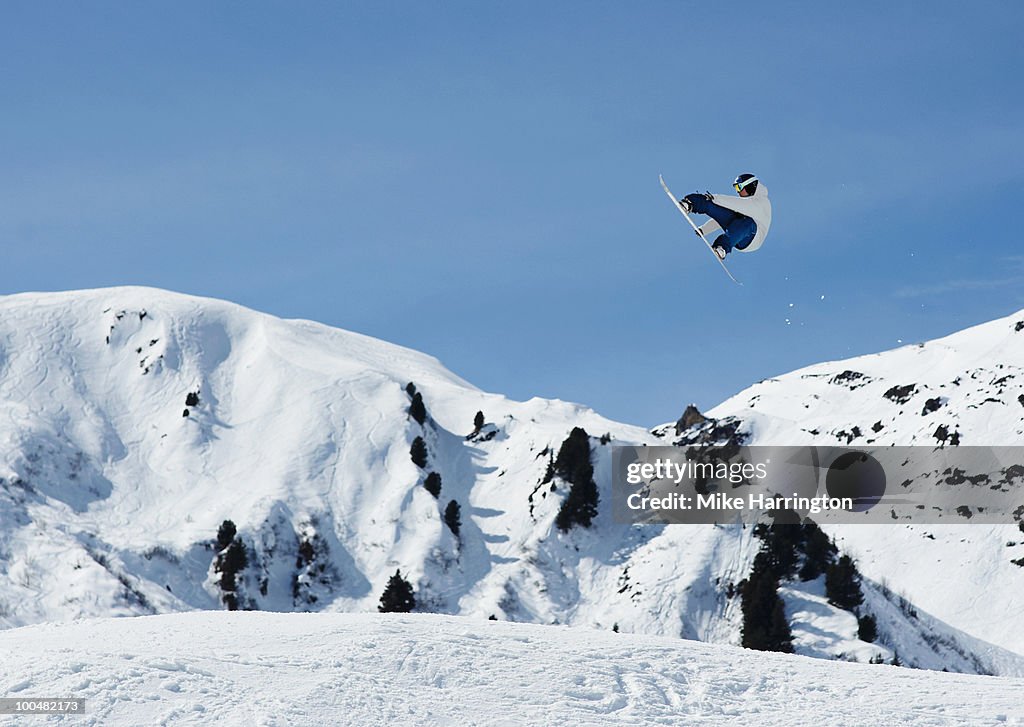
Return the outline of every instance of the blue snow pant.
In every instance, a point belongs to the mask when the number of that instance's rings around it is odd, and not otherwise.
[[[756,233],[756,224],[752,218],[740,214],[712,202],[704,201],[703,204],[694,205],[694,212],[705,214],[715,220],[721,227],[723,231],[712,244],[716,246],[724,248],[727,253],[735,249],[743,250],[751,243]]]

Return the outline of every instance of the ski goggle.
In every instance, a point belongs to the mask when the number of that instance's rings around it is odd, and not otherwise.
[[[757,181],[757,177],[753,177],[741,182],[737,179],[733,184],[734,189],[738,193],[743,189],[749,185]]]

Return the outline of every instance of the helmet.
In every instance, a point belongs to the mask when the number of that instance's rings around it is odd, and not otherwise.
[[[756,191],[758,182],[757,178],[753,174],[747,173],[743,173],[736,177],[733,183],[733,187],[737,193],[744,189],[748,189],[749,193],[752,194]]]

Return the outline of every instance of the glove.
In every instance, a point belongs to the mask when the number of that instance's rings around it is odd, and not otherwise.
[[[693,193],[686,196],[683,201],[686,204],[687,212],[694,212],[700,214],[704,214],[709,200],[705,195],[698,193]]]
[[[713,202],[713,194],[708,191],[707,191],[702,195],[707,202]]]
[[[680,206],[688,213],[692,211],[691,205],[687,198],[683,197],[685,198],[680,199],[679,202]]]

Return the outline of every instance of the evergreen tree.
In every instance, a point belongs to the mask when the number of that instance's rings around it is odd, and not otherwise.
[[[451,499],[446,508],[444,514],[444,520],[447,525],[453,534],[458,537],[460,533],[461,524],[460,515],[461,509],[457,501]]]
[[[575,427],[563,442],[554,463],[555,473],[567,481],[572,482],[578,481],[576,471],[584,467],[589,467],[591,451],[588,434],[583,428]]]
[[[404,613],[412,611],[416,604],[415,598],[412,586],[408,581],[401,576],[400,571],[396,570],[395,574],[391,577],[380,599],[379,612],[397,612]]]
[[[562,444],[553,464],[554,473],[571,484],[568,495],[562,505],[556,518],[556,525],[562,532],[567,531],[575,525],[590,526],[598,513],[599,494],[593,478],[593,467],[590,461],[591,452],[589,437],[584,429],[576,426]]]
[[[838,608],[851,611],[855,610],[863,602],[863,596],[860,586],[860,576],[852,559],[847,555],[843,555],[833,564],[827,568],[825,577],[826,595],[830,603]]]
[[[485,421],[482,411],[478,411],[474,418],[474,433],[479,432],[484,425]]]
[[[426,468],[428,453],[426,444],[421,436],[417,436],[412,443],[410,451],[410,455],[413,462],[420,468]]]
[[[441,475],[435,472],[430,472],[427,476],[423,484],[424,488],[436,498],[438,498],[440,494],[442,485]]]
[[[406,393],[411,397],[415,395],[417,390],[415,384],[412,382],[408,382],[405,388]]]
[[[773,607],[772,618],[768,633],[769,641],[772,647],[772,650],[787,653],[793,653],[792,637],[790,628],[785,614],[784,605],[781,599],[776,595],[775,603]]]
[[[247,557],[245,547],[241,540],[235,538],[220,555],[217,569],[222,573],[220,584],[223,591],[236,591],[236,574],[247,566]]]
[[[224,520],[218,530],[217,537],[217,552],[223,551],[231,542],[235,538],[237,531],[235,524],[230,520]]]
[[[218,552],[214,561],[214,571],[220,574],[218,584],[222,592],[222,600],[229,610],[237,610],[239,606],[237,575],[248,565],[246,549],[243,542],[237,535],[237,528],[231,520],[224,520],[218,529],[216,542]]]
[[[563,532],[567,531],[575,525],[590,527],[593,519],[598,513],[599,496],[596,484],[593,479],[593,467],[588,464],[575,470],[574,475],[577,479],[573,481],[568,495],[562,505],[556,517],[556,526]]]
[[[804,527],[804,534],[802,548],[804,555],[804,561],[799,573],[800,579],[804,581],[812,580],[825,573],[828,567],[834,562],[837,550],[829,537],[815,523],[807,523]]]
[[[417,392],[412,395],[412,401],[408,411],[409,415],[422,426],[426,422],[427,412],[421,394]]]
[[[220,573],[220,579],[218,583],[222,591],[222,600],[230,611],[238,610],[239,602],[237,591],[237,574],[246,567],[247,563],[246,549],[242,541],[236,535],[230,542],[216,557],[214,565],[215,572]],[[222,525],[217,538],[233,531],[233,525],[227,529]],[[225,521],[226,525],[231,521]]]
[[[791,633],[786,618],[783,604],[777,593],[779,582],[772,563],[772,559],[767,549],[762,549],[755,557],[751,574],[741,585],[741,609],[743,616],[741,644],[745,647],[758,650],[792,652]]]
[[[875,617],[870,614],[866,614],[858,619],[858,638],[862,641],[870,643],[875,641],[877,637],[877,623]]]
[[[780,525],[760,526],[760,532],[756,527],[755,534],[760,533],[774,573],[780,579],[791,578],[795,572],[798,559],[797,550],[802,541],[803,529],[801,525],[786,524]]]

